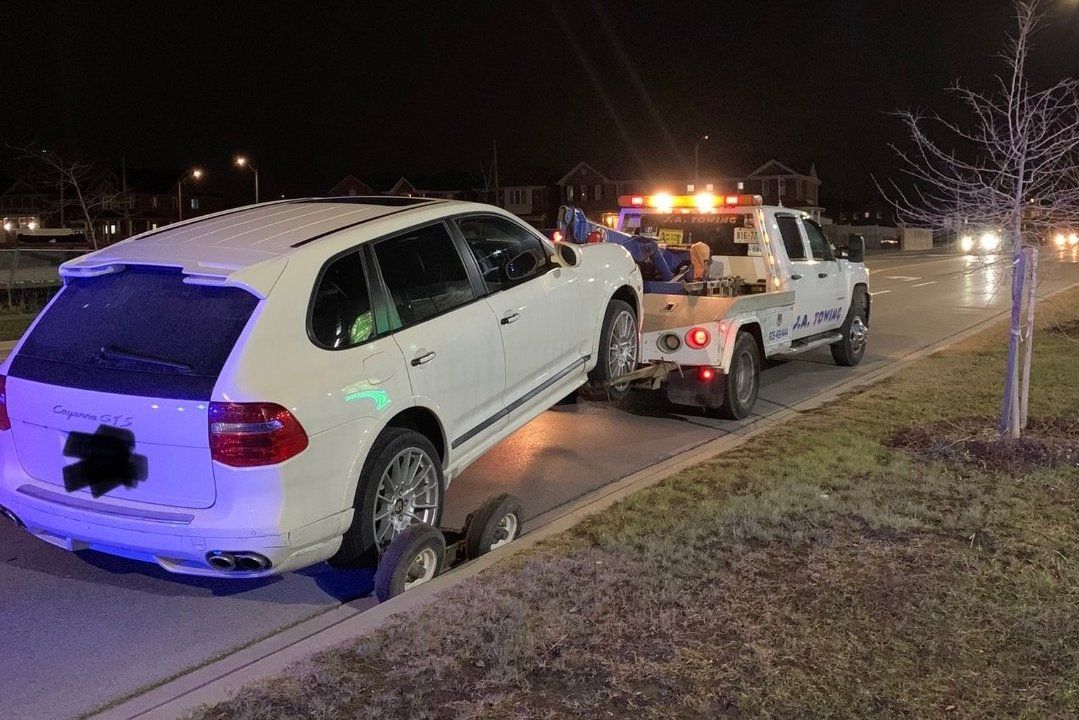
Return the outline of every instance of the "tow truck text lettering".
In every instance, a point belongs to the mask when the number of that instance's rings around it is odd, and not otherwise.
[[[812,316],[812,321],[809,315],[804,314],[796,318],[793,328],[794,331],[812,325],[817,325],[826,322],[833,322],[842,318],[843,309],[840,307],[815,312]]]

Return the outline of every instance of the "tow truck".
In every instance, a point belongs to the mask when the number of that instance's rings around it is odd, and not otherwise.
[[[581,209],[566,205],[559,209],[558,231],[563,241],[575,243],[613,242],[625,247],[640,268],[645,282],[640,363],[634,371],[608,381],[609,391],[618,398],[634,386],[665,391],[670,403],[703,408],[706,414],[736,420],[749,417],[757,399],[763,360],[788,358],[827,345],[837,365],[856,366],[864,355],[868,339],[871,298],[862,240],[854,237],[846,248],[836,249],[808,213],[783,206],[765,206],[760,195],[698,193],[694,195],[657,194],[620,196],[618,218],[613,228],[587,218]]]

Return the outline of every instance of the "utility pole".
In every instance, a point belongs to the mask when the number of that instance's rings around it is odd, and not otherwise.
[[[694,184],[694,192],[698,191],[697,186],[699,182],[699,149],[701,144],[709,140],[709,135],[706,134],[699,138],[695,144],[694,151],[695,161]]]
[[[501,198],[499,184],[498,159],[497,148],[497,140],[493,140],[493,169],[495,192],[495,205],[501,207]]]

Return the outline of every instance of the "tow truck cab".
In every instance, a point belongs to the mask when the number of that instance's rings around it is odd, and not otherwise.
[[[639,379],[654,388],[665,386],[670,402],[718,410],[723,416],[738,418],[748,415],[755,401],[763,359],[791,355],[830,344],[837,364],[854,365],[861,359],[867,337],[869,312],[868,273],[863,263],[864,248],[860,242],[838,251],[808,214],[791,208],[763,205],[761,196],[699,194],[691,197],[662,194],[622,196],[617,228],[608,230],[594,223],[586,241],[606,240],[623,244],[637,262],[644,278],[645,301]],[[568,224],[571,235],[582,236],[581,228]]]

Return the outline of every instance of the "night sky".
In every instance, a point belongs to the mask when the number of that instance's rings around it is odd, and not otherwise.
[[[3,96],[0,135],[9,142],[39,141],[81,156],[138,168],[206,167],[208,186],[229,195],[243,178],[228,162],[237,151],[252,156],[261,173],[265,196],[323,193],[347,172],[364,178],[466,171],[477,174],[497,138],[503,181],[553,180],[582,158],[613,176],[655,178],[692,173],[693,143],[704,132],[714,137],[701,151],[702,173],[740,174],[773,156],[804,171],[815,161],[827,197],[872,198],[870,174],[889,176],[895,165],[887,143],[900,137],[898,122],[885,113],[899,107],[947,107],[943,88],[958,77],[977,85],[987,82],[1012,21],[1012,7],[1006,0],[670,2],[601,3],[596,0],[435,3],[119,2],[8,2],[2,15]],[[1034,61],[1035,74],[1051,77],[1079,74],[1079,0],[1055,0]]]

